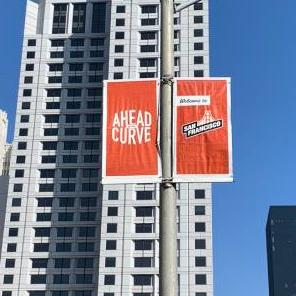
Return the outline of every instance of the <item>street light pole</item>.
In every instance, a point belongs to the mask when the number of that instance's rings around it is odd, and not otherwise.
[[[176,191],[175,184],[172,183],[172,168],[173,164],[172,145],[172,107],[173,87],[174,65],[174,5],[173,0],[161,0],[161,80],[160,103],[160,140],[162,168],[162,182],[160,185],[160,296],[177,296],[177,249],[176,226]]]

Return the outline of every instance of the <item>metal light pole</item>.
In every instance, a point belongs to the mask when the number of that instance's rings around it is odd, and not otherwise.
[[[201,0],[190,1],[175,8],[173,0],[161,0],[161,80],[160,103],[160,140],[162,171],[162,182],[160,185],[160,271],[160,296],[177,296],[177,242],[176,219],[176,184],[173,183],[172,176],[173,163],[172,140],[173,88],[174,66],[174,11],[178,12]]]
[[[173,0],[161,0],[161,81],[160,104],[160,140],[162,168],[162,175],[163,181],[160,186],[160,296],[177,296],[177,249],[176,226],[176,191],[175,184],[172,183],[172,161],[173,157],[172,152],[172,105],[173,87],[174,65],[174,5]]]

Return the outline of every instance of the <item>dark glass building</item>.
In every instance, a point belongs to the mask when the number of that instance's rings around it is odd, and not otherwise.
[[[266,230],[268,264],[269,289],[269,296],[296,296],[296,206],[273,206],[270,207]]]

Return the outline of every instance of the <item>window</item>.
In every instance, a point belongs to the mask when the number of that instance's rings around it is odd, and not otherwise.
[[[21,198],[13,198],[12,201],[12,207],[20,207],[21,205]]]
[[[123,32],[115,32],[115,39],[124,39],[125,37],[125,33]]]
[[[125,6],[123,5],[117,5],[116,8],[116,13],[125,13]]]
[[[152,26],[157,25],[157,19],[155,18],[144,18],[146,19],[141,19],[141,26]]]
[[[55,169],[41,169],[40,172],[40,178],[54,178],[55,176]]]
[[[30,109],[30,104],[32,103],[28,102],[22,102],[22,110],[26,110]]]
[[[46,282],[46,275],[39,274],[37,275],[31,275],[31,284],[45,284]]]
[[[140,47],[140,51],[143,52],[156,52],[156,45],[141,45]]]
[[[79,237],[95,237],[96,229],[95,227],[79,227]]]
[[[35,57],[35,52],[31,51],[28,51],[27,54],[27,59],[34,59]]]
[[[63,155],[63,163],[77,163],[77,155]]]
[[[136,217],[153,217],[153,207],[137,207],[135,208],[136,212]]]
[[[203,50],[204,48],[203,43],[201,42],[195,42],[194,45],[194,50]]]
[[[195,232],[205,232],[206,230],[206,224],[203,222],[196,222],[195,225]]]
[[[134,280],[134,286],[151,286],[153,283],[153,276],[151,275],[135,275],[133,276]]]
[[[76,178],[77,170],[78,169],[62,169],[62,178]]]
[[[139,200],[152,200],[153,198],[153,191],[137,191],[136,194],[136,199]]]
[[[203,10],[203,3],[195,3],[194,6],[194,10]]]
[[[70,51],[70,58],[83,58],[84,56],[84,51]]]
[[[135,250],[153,250],[153,240],[135,240],[134,242]]]
[[[118,200],[118,198],[119,192],[117,191],[108,191],[108,200]]]
[[[140,67],[156,67],[157,63],[157,59],[155,58],[144,58],[139,60],[140,62]]]
[[[123,53],[124,51],[124,45],[115,45],[115,50],[114,48],[115,53]]]
[[[84,46],[84,39],[80,38],[72,38],[71,41],[71,46],[73,47],[77,47]]]
[[[65,128],[65,136],[78,136],[79,134],[79,128]]]
[[[47,92],[47,97],[60,97],[61,95],[61,89],[48,89]]]
[[[56,128],[45,128],[44,131],[44,136],[57,136],[58,134],[58,130],[60,129]]]
[[[51,76],[53,77],[48,77],[48,83],[51,84],[58,83],[62,83],[62,76]]]
[[[115,72],[113,78],[116,79],[123,79],[123,73],[121,72]]]
[[[117,233],[117,224],[115,223],[107,223],[107,233]]]
[[[62,51],[54,51],[50,52],[50,58],[55,59],[59,59],[64,58],[64,52]]]
[[[68,291],[60,290],[55,290],[57,291],[52,291],[51,296],[69,296],[69,292]]]
[[[23,184],[14,184],[13,191],[14,192],[22,192],[23,190]]]
[[[93,242],[86,242],[84,243],[78,243],[78,251],[81,252],[93,252],[94,250],[94,246],[95,246]]]
[[[63,70],[63,64],[61,63],[55,63],[47,65],[49,66],[49,72],[62,72]]]
[[[206,240],[202,239],[196,239],[195,242],[195,249],[206,249]]]
[[[107,215],[110,216],[118,216],[118,207],[108,207]]]
[[[105,260],[105,267],[115,267],[116,265],[116,258],[114,257],[106,257]]]
[[[32,47],[36,46],[36,39],[28,39],[27,43],[28,47]]]
[[[100,146],[100,142],[98,141],[85,141],[84,144],[84,149],[87,150],[98,150]]]
[[[102,88],[89,88],[88,91],[88,96],[91,97],[101,97],[102,95]]]
[[[92,183],[88,182],[90,183],[82,183],[82,192],[88,192],[97,191],[98,189],[98,183]]]
[[[50,237],[50,228],[48,227],[37,227],[39,228],[35,228],[35,237]]]
[[[14,276],[12,275],[4,275],[3,284],[12,284],[13,282],[13,280]]]
[[[92,33],[104,33],[105,31],[105,21],[106,7],[106,3],[93,3],[92,25]]]
[[[75,202],[75,198],[69,197],[61,197],[63,198],[59,198],[59,207],[74,207]],[[70,168],[69,170],[71,170]]]
[[[11,213],[10,216],[10,220],[11,222],[15,222],[20,220],[20,213]],[[15,206],[14,204],[13,206]]]
[[[66,108],[69,109],[80,109],[81,105],[81,102],[71,101],[73,102],[67,102],[66,104]]]
[[[134,267],[139,268],[149,267],[153,267],[153,262],[151,257],[138,257],[134,258]]]
[[[8,232],[9,237],[17,237],[18,235],[18,228],[9,228],[9,234]]]
[[[55,155],[51,155],[49,156],[42,156],[42,163],[55,163],[56,161],[56,157]]]
[[[25,163],[25,156],[17,156],[16,159],[16,163],[20,163],[18,164],[22,163]]]
[[[68,237],[72,237],[73,232],[73,228],[69,227],[58,227],[57,230],[57,237],[64,237],[62,238]]]
[[[84,155],[84,162],[87,163],[97,163],[99,160],[99,155],[95,154],[93,155]]]
[[[80,215],[80,221],[95,221],[96,219],[96,212],[81,212]]]
[[[24,177],[24,170],[17,169],[16,171],[15,169],[15,176],[16,178],[20,178]]]
[[[66,33],[66,29],[67,15],[68,5],[66,4],[55,4],[54,7],[53,23],[52,32],[54,34],[59,34]]]
[[[48,259],[46,258],[35,258],[37,259],[33,258],[35,259],[31,259],[32,263],[32,268],[47,268],[48,263]]]
[[[104,285],[115,285],[115,275],[105,275],[104,280]]]
[[[23,92],[23,96],[26,97],[30,97],[32,94],[32,90],[30,89],[24,89]]]
[[[94,259],[92,258],[77,258],[76,261],[76,267],[79,268],[93,268],[94,264]]]
[[[76,150],[74,151],[78,150],[78,146],[79,142],[75,141],[66,141],[65,140],[63,149],[66,150]]]
[[[135,232],[138,233],[152,233],[153,231],[153,224],[151,223],[136,223],[135,226]]]
[[[83,71],[83,63],[70,63],[69,66],[69,71],[75,71],[73,72]]]
[[[82,89],[76,88],[70,88],[72,89],[68,89],[67,92],[67,96],[70,97],[81,97],[82,93]]]
[[[15,243],[8,243],[7,246],[7,252],[16,252],[17,246],[17,244]]]
[[[34,71],[34,64],[26,64],[25,71]]]
[[[104,63],[89,63],[89,71],[102,71],[103,69]]]
[[[64,47],[65,40],[63,39],[55,39],[51,40],[51,47]]]
[[[206,265],[206,257],[202,256],[197,256],[199,257],[195,257],[195,266],[198,267],[205,267]]]
[[[141,6],[141,13],[144,14],[156,13],[157,11],[157,6],[155,5],[145,5]]]
[[[49,244],[47,243],[34,243],[34,252],[48,252],[49,250]]]
[[[117,241],[115,240],[106,240],[106,250],[116,250],[117,245]]]
[[[195,197],[195,199],[205,199],[205,190],[199,189],[198,189],[194,191]]]
[[[28,136],[28,129],[26,128],[23,128],[19,129],[19,136]]]
[[[90,169],[83,169],[83,178],[97,178],[99,176],[99,172],[98,169],[94,169],[88,168]]]
[[[143,31],[145,32],[140,32],[141,36],[141,40],[153,40],[157,39],[157,32],[155,31]]]
[[[5,264],[5,268],[14,268],[15,266],[15,259],[6,259]]]
[[[195,206],[195,215],[205,215],[205,206]]]
[[[96,207],[97,203],[97,198],[95,197],[87,197],[83,198],[80,198],[80,206],[83,207]]]
[[[37,199],[38,207],[52,207],[53,199],[54,198],[39,198]]]
[[[57,142],[55,141],[50,141],[46,142],[42,142],[43,150],[55,150],[53,151],[57,150]]]
[[[72,33],[84,33],[85,31],[86,12],[86,4],[82,3],[78,4],[74,4],[73,14],[73,18]]]
[[[202,37],[203,35],[203,29],[194,29],[194,37]]]
[[[121,26],[125,26],[125,19],[123,18],[120,18],[116,19],[116,25],[117,27]]]
[[[62,213],[58,213],[58,221],[73,221],[74,215],[74,213],[70,212],[60,212]]]
[[[199,23],[197,24],[203,23],[203,16],[194,16],[194,23],[196,24]]]
[[[195,284],[198,285],[206,285],[207,283],[207,281],[206,274],[196,274],[195,277]]]
[[[156,73],[154,72],[143,72],[139,74],[140,78],[151,78],[156,77]]]
[[[67,243],[63,242],[64,243],[56,243],[56,252],[71,252],[72,246],[72,244],[71,243]]]
[[[104,57],[104,51],[102,50],[91,50],[90,53],[90,57],[94,58],[95,57]]]
[[[68,123],[79,123],[80,121],[80,114],[67,114],[65,117],[65,122]]]
[[[53,276],[53,283],[56,284],[69,284],[69,275],[67,274],[56,274],[54,275]]]
[[[194,77],[203,77],[204,75],[204,74],[203,70],[195,70],[194,73]]]
[[[26,150],[27,148],[27,142],[18,142],[18,148],[16,149],[21,150]]]
[[[72,295],[74,296],[92,296],[92,291],[88,290],[79,290],[81,291],[77,291],[73,292],[76,293]]]
[[[24,79],[24,84],[29,84],[33,83],[33,77],[31,76],[25,76]]]
[[[121,59],[114,59],[114,65],[115,67],[119,67],[123,66],[123,61],[125,60]]]
[[[83,273],[85,274],[76,274],[76,284],[91,284],[93,280],[93,278],[92,274],[87,274]]]
[[[47,102],[46,105],[46,109],[60,109],[60,102]]]
[[[29,296],[45,296],[45,293],[47,292],[43,291],[29,291]]]
[[[68,258],[58,258],[54,260],[55,265],[53,266],[56,268],[70,268],[71,266],[71,260]]]
[[[194,59],[194,64],[203,64],[204,62],[204,57],[202,56],[195,56]]]
[[[94,38],[90,40],[90,45],[93,46],[104,46],[105,41],[104,38]]]
[[[51,221],[51,213],[37,213],[36,215],[36,219],[37,223],[38,221],[40,222],[47,221]]]

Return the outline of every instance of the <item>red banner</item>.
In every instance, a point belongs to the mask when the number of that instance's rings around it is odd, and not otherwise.
[[[159,182],[159,159],[157,147],[158,137],[158,80],[142,80],[137,81],[106,81],[104,87],[104,125],[103,129],[104,133],[103,140],[103,184],[114,183],[148,183]]]
[[[201,79],[189,78],[183,79],[181,78],[176,80],[176,86],[174,98],[174,134],[175,138],[174,149],[174,158],[175,162],[174,173],[174,180],[177,182],[225,182],[232,181],[232,154],[230,108],[230,79],[217,78],[205,78]]]

